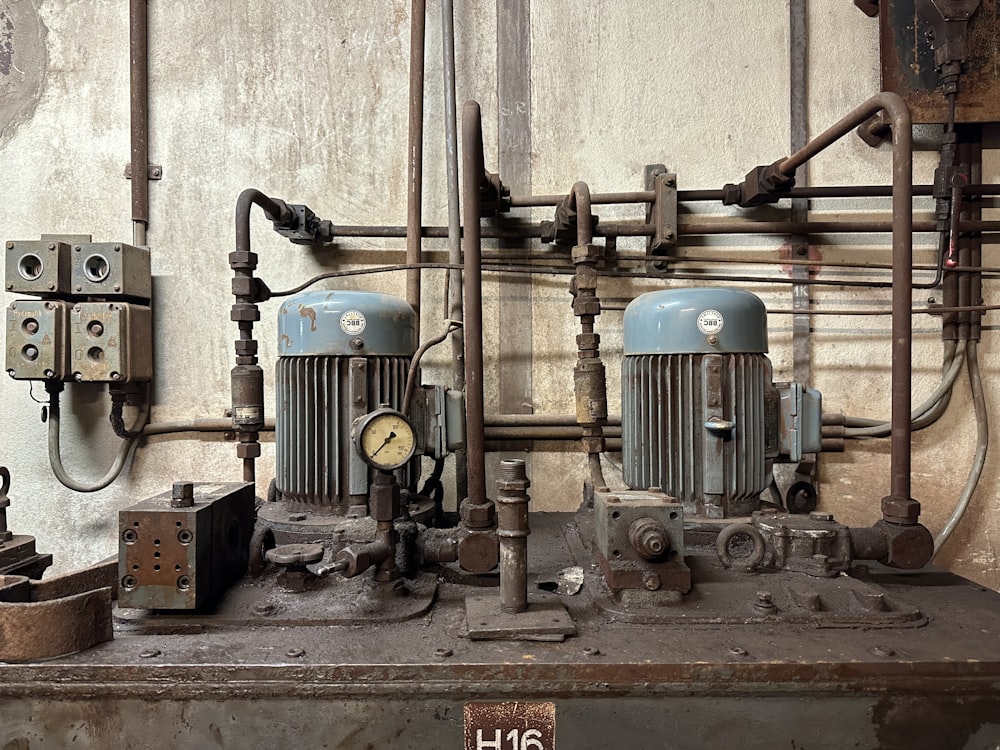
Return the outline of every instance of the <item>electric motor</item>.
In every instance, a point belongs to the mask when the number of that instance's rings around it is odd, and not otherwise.
[[[771,364],[767,357],[766,311],[762,302],[751,293],[730,288],[669,289],[640,295],[626,309],[624,319],[624,356],[622,368],[622,420],[623,478],[632,489],[660,488],[683,504],[686,513],[714,518],[747,515],[759,505],[758,496],[769,483],[769,461],[779,453],[777,436],[781,397],[771,382]]]
[[[383,405],[401,409],[410,361],[417,348],[417,323],[414,311],[404,300],[385,294],[351,291],[321,291],[305,293],[288,299],[280,308],[278,324],[278,359],[276,371],[276,491],[289,511],[308,511],[321,514],[345,514],[351,508],[366,505],[371,471],[352,447],[350,432],[353,421]]]

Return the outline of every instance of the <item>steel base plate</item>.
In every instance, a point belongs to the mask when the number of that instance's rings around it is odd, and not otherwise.
[[[466,598],[466,619],[469,639],[476,640],[562,641],[567,636],[575,635],[576,628],[565,607],[557,596],[548,596],[541,594],[531,594],[529,598],[527,611],[519,613],[509,613],[501,611],[499,595],[471,596]]]

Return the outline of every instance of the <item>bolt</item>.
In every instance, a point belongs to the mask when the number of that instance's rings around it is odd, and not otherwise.
[[[14,285],[13,283],[9,283],[7,286],[8,290],[12,290],[14,289]]]
[[[26,346],[23,351],[24,357],[30,361],[34,361],[38,356],[38,349],[33,346]]]
[[[96,337],[100,337],[104,333],[103,325],[97,321],[92,321],[88,327],[88,331],[92,336]]]
[[[115,245],[113,249],[114,249],[115,252],[120,252],[121,250],[121,245]]]
[[[151,170],[151,176],[154,178],[160,178],[162,173],[160,167],[153,167]]]
[[[807,249],[803,247],[801,247],[796,250],[797,255],[801,256],[805,256],[807,253]]]
[[[743,648],[739,647],[732,647],[729,649],[729,653],[734,656],[738,656],[742,657],[748,655],[748,651]]]
[[[828,512],[812,511],[809,515],[810,519],[816,521],[827,521],[825,522],[833,521],[833,514]]]
[[[435,657],[443,659],[451,657],[453,655],[453,651],[448,648],[437,648],[434,652]]]
[[[664,238],[667,240],[673,240],[675,236],[674,232],[670,231],[668,231],[664,233]]]
[[[286,656],[290,658],[298,658],[303,657],[306,653],[304,649],[300,648],[291,648],[286,651]]]
[[[121,290],[121,285],[119,284],[115,284],[113,288],[115,292],[120,292]]]
[[[111,372],[110,375],[110,379],[114,381],[122,380],[121,379],[122,377],[120,373],[116,372]]]
[[[350,345],[352,349],[359,350],[364,347],[364,340],[360,338],[355,338],[350,341]]]
[[[886,646],[876,645],[869,650],[874,656],[882,658],[887,658],[895,655],[895,651],[891,648]]]
[[[584,647],[582,651],[585,656],[591,657],[595,657],[601,655],[601,651],[596,647]]]
[[[643,584],[646,589],[650,591],[657,591],[661,586],[661,582],[659,576],[654,573],[645,573],[643,576]]]
[[[718,342],[718,337],[715,335],[710,335],[707,339],[708,343],[711,345],[716,345]]]
[[[138,538],[138,534],[135,530],[130,528],[123,531],[122,536],[123,541],[127,544],[132,544],[136,542]]]
[[[768,613],[773,612],[777,609],[773,602],[771,592],[767,591],[758,591],[756,597],[755,608],[763,612]]]
[[[193,533],[188,529],[182,529],[178,532],[177,537],[178,541],[183,545],[190,544],[193,540]]]
[[[48,243],[47,248],[48,250],[53,251],[57,248],[56,247],[55,243]]]
[[[171,501],[170,505],[174,508],[185,508],[194,506],[194,498],[193,491],[194,487],[192,482],[174,482],[172,488]]]
[[[82,285],[76,285],[74,289],[78,292],[82,291]]]
[[[38,332],[39,328],[38,322],[34,320],[29,320],[25,322],[24,327],[26,332],[32,335]]]
[[[82,372],[76,372],[72,374],[74,378],[77,382],[82,382],[83,380],[83,376]]]
[[[14,242],[10,241],[9,240],[6,244],[6,248],[11,251],[14,247]]]
[[[55,377],[55,372],[50,369],[46,369],[43,373],[45,377],[50,379]]]
[[[51,291],[55,290],[56,286],[54,283],[49,283],[47,286],[47,288]]]
[[[137,584],[137,580],[134,576],[128,575],[123,577],[121,583],[122,587],[126,589],[130,589],[134,588]]]
[[[180,576],[177,580],[176,585],[179,590],[185,591],[190,588],[191,581],[189,577],[185,575],[186,576]]]
[[[140,658],[148,659],[149,658],[154,658],[160,656],[162,652],[159,650],[154,648],[143,650],[140,654],[139,653]]]
[[[76,245],[75,244],[74,249],[76,252],[80,252],[82,248],[81,245]]]

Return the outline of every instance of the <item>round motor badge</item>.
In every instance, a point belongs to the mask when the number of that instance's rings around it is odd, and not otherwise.
[[[700,313],[697,319],[697,326],[699,331],[705,335],[716,335],[723,329],[724,323],[724,319],[721,313],[714,309],[706,309]]]
[[[366,318],[362,312],[355,310],[348,310],[342,314],[340,321],[340,326],[345,333],[352,336],[361,334],[366,329]]]

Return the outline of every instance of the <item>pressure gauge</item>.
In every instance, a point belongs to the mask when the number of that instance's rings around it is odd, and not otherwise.
[[[416,437],[414,428],[402,413],[387,407],[381,407],[356,420],[352,427],[352,438],[357,451],[364,461],[375,469],[388,472],[401,468],[413,457],[416,447]]]

